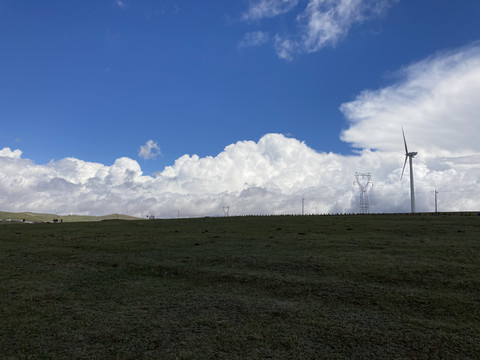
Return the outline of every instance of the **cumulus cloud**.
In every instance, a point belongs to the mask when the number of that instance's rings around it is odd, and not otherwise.
[[[401,126],[404,126],[410,151],[419,151],[414,163],[417,211],[434,211],[434,189],[438,190],[439,211],[480,210],[480,146],[477,138],[480,131],[478,122],[480,87],[480,45],[474,44],[467,47],[435,55],[401,70],[395,83],[382,89],[363,91],[356,99],[340,106],[350,125],[341,134],[342,139],[352,144],[356,150],[349,156],[331,153],[319,153],[303,142],[280,134],[267,134],[257,141],[242,141],[229,145],[215,157],[182,156],[154,176],[145,176],[137,162],[128,158],[117,159],[112,165],[87,162],[72,157],[40,165],[22,157],[22,151],[5,148],[0,151],[0,209],[7,211],[28,211],[88,214],[96,215],[119,212],[140,216],[144,213],[162,217],[191,216],[223,215],[223,207],[229,206],[230,215],[257,214],[299,214],[304,200],[306,214],[359,212],[359,188],[353,183],[355,172],[370,172],[373,184],[368,193],[371,212],[407,212],[410,208],[408,167],[405,176],[401,179],[404,156]]]
[[[17,149],[13,151],[8,147],[7,147],[0,150],[0,157],[16,158],[20,158],[21,157],[22,151],[18,149]]]
[[[346,191],[353,194],[348,167],[343,166],[343,161],[352,161],[335,154],[319,154],[300,141],[277,134],[267,134],[257,142],[241,141],[226,147],[224,151],[214,157],[182,156],[171,166],[167,167],[155,177],[145,176],[136,161],[126,158],[119,159],[110,166],[69,158],[39,166],[26,158],[1,156],[0,163],[3,170],[0,180],[0,208],[12,211],[56,211],[64,213],[77,213],[100,214],[115,212],[123,212],[139,216],[143,212],[165,217],[176,216],[178,210],[184,216],[221,215],[223,206],[229,206],[232,214],[247,214],[298,213],[300,198],[308,193],[312,197],[310,212],[344,211],[349,205],[350,197],[344,198]],[[334,185],[323,185],[324,179]],[[328,172],[328,180],[321,177]]]
[[[110,166],[69,158],[40,166],[25,158],[0,157],[3,172],[0,178],[0,208],[9,211],[32,211],[87,214],[104,214],[118,212],[139,216],[143,213],[163,217],[190,216],[221,215],[223,207],[229,206],[231,215],[258,214],[297,214],[301,212],[301,201],[305,198],[305,212],[318,214],[352,212],[359,212],[359,193],[353,182],[355,171],[370,171],[375,185],[369,190],[371,212],[409,211],[408,181],[399,179],[403,163],[402,153],[384,153],[365,150],[359,155],[346,156],[330,153],[318,153],[302,142],[279,134],[267,134],[258,141],[240,141],[227,147],[218,156],[201,158],[195,155],[184,155],[154,177],[143,175],[139,164],[132,159],[120,158]],[[440,210],[477,210],[480,202],[473,200],[472,193],[442,192],[462,183],[462,191],[472,191],[476,195],[480,189],[478,183],[478,173],[452,166],[442,170],[431,171],[421,160],[415,163],[417,194],[417,206],[419,211],[433,211],[433,188],[440,189]],[[403,144],[398,141],[400,150]]]
[[[296,33],[275,34],[275,47],[277,54],[280,58],[290,60],[296,54],[316,52],[329,45],[334,46],[347,35],[352,26],[382,15],[397,0],[309,0],[305,8],[296,17]],[[250,7],[243,17],[246,20],[258,20],[277,16],[283,13],[289,12],[297,8],[298,1],[288,0],[258,0],[250,2]]]
[[[258,46],[266,44],[269,40],[269,34],[265,32],[259,31],[254,31],[256,32],[251,32],[247,33],[239,43],[238,47],[241,48],[249,47]]]
[[[161,154],[161,151],[159,147],[157,142],[155,142],[152,140],[148,140],[145,145],[143,145],[140,147],[138,155],[142,158],[145,159],[153,159],[157,157],[157,156]]]

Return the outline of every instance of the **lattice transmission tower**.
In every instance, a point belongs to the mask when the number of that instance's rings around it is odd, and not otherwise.
[[[229,216],[230,207],[229,206],[225,206],[221,209],[223,209],[224,216],[227,217]]]
[[[357,172],[356,171],[355,176],[354,184],[356,183],[360,188],[360,213],[363,214],[368,214],[369,212],[369,206],[368,195],[367,193],[368,187],[371,183],[371,177],[370,173],[361,173]]]

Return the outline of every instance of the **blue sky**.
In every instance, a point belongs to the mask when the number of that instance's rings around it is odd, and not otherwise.
[[[344,102],[350,101],[363,89],[376,88],[391,81],[392,73],[401,67],[437,51],[463,45],[480,38],[480,2],[465,0],[459,2],[431,0],[393,2],[384,14],[360,24],[354,24],[346,36],[335,45],[328,45],[314,53],[297,55],[290,61],[278,58],[271,44],[239,48],[239,43],[247,32],[262,31],[271,33],[298,32],[295,18],[305,6],[305,0],[296,9],[277,17],[250,21],[242,20],[250,4],[246,1],[200,1],[125,0],[122,4],[112,0],[89,1],[63,0],[53,1],[0,0],[1,83],[0,88],[0,119],[5,126],[0,140],[3,146],[20,147],[26,156],[40,163],[69,156],[109,164],[122,155],[138,159],[138,148],[150,139],[158,143],[163,155],[154,160],[140,161],[146,174],[161,170],[183,154],[216,155],[227,145],[240,140],[257,140],[266,133],[276,132],[297,138],[318,151],[348,153],[351,147],[339,140],[339,132],[348,125],[338,108]]]
[[[302,142],[318,153],[329,152],[344,156],[351,154],[354,149],[341,133],[353,125],[355,116],[347,116],[340,106],[353,102],[365,93],[398,85],[406,77],[402,70],[438,54],[473,46],[480,38],[480,2],[475,0],[452,1],[448,0],[354,0],[243,0],[231,1],[151,0],[44,0],[0,0],[0,148],[20,149],[23,157],[39,165],[69,157],[110,167],[118,158],[126,157],[137,161],[145,176],[160,172],[185,154],[216,157],[227,145],[246,140],[259,141],[265,134],[278,133]],[[329,18],[341,31],[335,35],[324,32],[314,35],[306,28],[308,11],[317,16],[338,10],[341,5],[357,4],[348,15]],[[139,150],[149,139],[162,153],[146,159]],[[362,134],[367,138],[376,134],[369,132]],[[367,143],[364,148],[379,149]]]

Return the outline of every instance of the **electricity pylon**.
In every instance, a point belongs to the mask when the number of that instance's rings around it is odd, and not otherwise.
[[[355,181],[359,187],[360,187],[361,192],[360,193],[360,213],[363,214],[368,214],[369,212],[369,208],[368,195],[367,193],[368,187],[371,183],[371,177],[370,173],[362,173],[356,172],[355,175],[355,179],[354,183],[355,185]]]
[[[230,207],[228,206],[224,206],[223,209],[224,216],[227,217],[229,216]]]

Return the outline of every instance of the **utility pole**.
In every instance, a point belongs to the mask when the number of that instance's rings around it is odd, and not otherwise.
[[[435,189],[434,193],[435,197],[435,213],[439,212],[438,211],[437,202],[437,197],[438,191]]]

